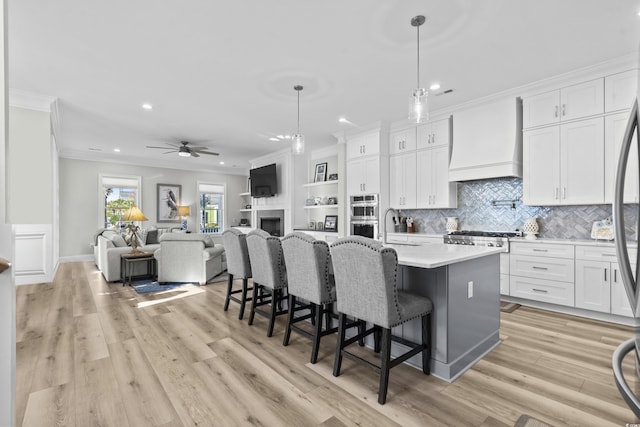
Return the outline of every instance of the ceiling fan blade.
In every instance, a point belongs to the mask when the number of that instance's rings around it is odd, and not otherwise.
[[[167,151],[161,154],[168,154],[177,152],[179,150],[169,150],[171,151]]]
[[[163,149],[169,149],[172,147],[163,146],[165,147],[155,146],[146,146],[146,148],[150,148]]]
[[[205,151],[199,150],[201,151],[196,151],[200,154],[204,154],[217,156],[220,154],[218,153]]]
[[[200,157],[198,153],[194,151],[191,151],[190,155],[193,157]]]

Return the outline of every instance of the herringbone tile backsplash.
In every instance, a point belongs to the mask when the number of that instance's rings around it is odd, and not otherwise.
[[[413,218],[417,226],[417,232],[445,234],[446,217],[459,217],[459,230],[510,231],[517,229],[522,230],[526,219],[535,216],[539,225],[539,238],[589,239],[593,222],[612,216],[611,205],[559,206],[526,206],[522,204],[522,180],[518,178],[498,178],[458,183],[458,208],[437,210],[404,210],[401,214]],[[636,240],[637,205],[624,205],[626,235],[628,240]]]

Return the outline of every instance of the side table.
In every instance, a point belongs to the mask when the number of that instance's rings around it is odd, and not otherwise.
[[[121,280],[124,286],[128,283],[130,286],[134,267],[135,264],[140,263],[145,263],[147,270],[147,276],[154,278],[156,275],[156,263],[153,252],[139,252],[135,253],[130,252],[121,254]],[[128,276],[128,282],[126,281]]]

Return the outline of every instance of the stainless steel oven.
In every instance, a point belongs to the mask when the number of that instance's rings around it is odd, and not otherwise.
[[[374,239],[378,238],[379,204],[378,194],[368,194],[366,195],[356,195],[350,197],[350,235],[358,235]]]
[[[357,235],[375,239],[378,237],[378,221],[368,220],[351,220],[351,226],[350,235]]]
[[[379,215],[378,194],[369,194],[367,195],[350,196],[350,206],[351,220],[356,220],[360,221],[365,220],[370,220],[377,221]]]

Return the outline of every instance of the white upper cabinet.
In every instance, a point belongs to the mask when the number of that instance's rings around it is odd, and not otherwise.
[[[604,204],[604,119],[600,117],[594,119],[577,121],[561,125],[538,129],[524,132],[523,161],[523,200],[526,205],[597,204]]]
[[[441,208],[457,208],[457,183],[453,182],[449,182],[448,175],[449,153],[449,146],[442,146],[431,149],[421,150],[417,151],[417,207],[430,209]]]
[[[362,135],[359,135],[349,139],[347,143],[346,155],[347,159],[351,159],[371,155],[375,155],[380,153],[380,134],[377,130],[376,132],[367,133]]]
[[[414,150],[416,149],[416,127],[410,127],[412,128],[394,131],[390,133],[390,137],[389,154],[396,154]]]
[[[451,118],[439,120],[429,122],[417,127],[417,147],[418,149],[449,145],[451,140],[450,136]]]
[[[604,113],[604,83],[602,78],[592,80],[560,89],[525,98],[523,102],[523,128],[529,128],[572,120]]]
[[[348,195],[361,194],[376,194],[380,193],[380,156],[369,156],[365,158],[352,160],[347,162],[347,189]]]
[[[623,136],[625,132],[629,114],[625,112],[606,116],[605,117],[605,203],[613,203],[614,190],[617,168]],[[627,171],[625,176],[624,197],[623,199],[624,203],[638,203],[638,166],[637,133],[634,133],[633,141],[630,151],[627,163]]]
[[[390,157],[390,206],[399,209],[411,209],[416,208],[416,185],[417,181],[416,174],[416,152],[414,151],[405,154],[395,155]]]
[[[624,72],[615,74],[605,77],[605,112],[612,112],[630,109],[634,100],[636,95],[637,81],[638,77],[636,69]]]

